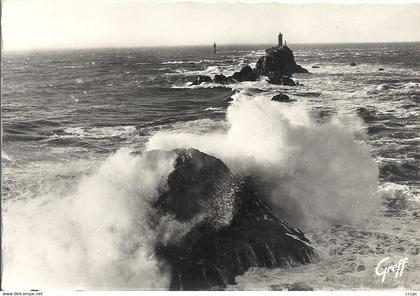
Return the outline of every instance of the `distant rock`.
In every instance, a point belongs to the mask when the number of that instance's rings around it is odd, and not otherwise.
[[[378,71],[384,71],[384,68],[379,68]]]
[[[312,68],[321,68],[317,65],[313,65]]]
[[[356,63],[355,62],[351,62],[350,65],[351,66],[356,66]]]
[[[291,86],[295,86],[296,84],[293,79],[290,78],[286,76],[283,76],[282,79],[283,85]]]
[[[276,73],[271,73],[269,77],[267,78],[269,78],[268,82],[272,84],[275,84],[289,86],[295,86],[296,84],[293,79],[290,78],[286,76],[280,75]]]
[[[191,83],[190,86],[196,85],[200,85],[202,83],[209,83],[213,82],[212,78],[208,76],[203,75],[199,75],[196,79],[196,80]]]
[[[291,76],[296,73],[309,73],[308,71],[296,63],[294,59],[293,51],[289,47],[285,46],[277,46],[266,50],[266,55],[258,60],[256,66],[255,72],[258,76],[262,75],[270,77],[276,75],[287,76]]]
[[[155,253],[158,259],[166,263],[171,273],[170,290],[218,290],[235,283],[235,277],[246,272],[251,267],[287,267],[311,262],[316,256],[313,248],[303,233],[299,230],[290,226],[273,214],[269,206],[259,198],[255,186],[250,177],[243,178],[232,174],[229,169],[221,160],[194,149],[181,149],[166,153],[176,153],[174,168],[168,178],[167,185],[154,204],[156,215],[150,225],[158,225],[159,219],[171,218],[171,233],[176,233],[175,239],[167,241],[159,241],[155,246]],[[175,232],[177,224],[181,227],[179,232]]]
[[[270,73],[270,76],[268,76],[268,82],[272,84],[283,85],[283,76],[279,74],[274,73]]]
[[[294,94],[295,96],[308,97],[317,97],[321,96],[321,93],[319,92],[301,92]]]
[[[289,102],[291,101],[289,97],[289,96],[285,95],[287,94],[279,93],[281,94],[278,94],[274,96],[273,96],[271,100],[273,101],[284,102]]]
[[[226,77],[225,75],[221,74],[216,74],[213,80],[214,83],[223,84],[230,84],[234,82],[234,80],[230,77]]]
[[[233,79],[239,82],[248,81],[256,81],[257,77],[253,70],[250,66],[244,66],[239,72],[235,72],[231,77]]]
[[[200,75],[189,85],[199,85],[202,83],[206,83],[213,82],[219,84],[230,84],[235,82],[252,81],[256,81],[261,76],[267,76],[269,83],[281,85],[293,86],[298,85],[290,77],[295,73],[309,73],[308,71],[296,63],[294,59],[293,51],[286,46],[277,46],[266,50],[266,55],[258,60],[255,69],[252,69],[249,65],[242,68],[239,72],[235,72],[232,76],[227,77],[222,74],[216,74],[213,80],[208,76]]]

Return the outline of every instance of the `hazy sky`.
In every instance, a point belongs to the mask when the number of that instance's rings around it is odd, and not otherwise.
[[[199,45],[210,44],[214,41],[220,44],[275,43],[277,32],[282,31],[288,43],[367,42],[420,41],[420,4],[378,4],[348,4],[326,3],[304,4],[270,3],[237,3],[217,1],[211,3],[152,2],[129,0],[4,0],[2,26],[3,32],[3,46],[4,50],[23,49],[49,48],[117,47],[132,46],[185,45]]]

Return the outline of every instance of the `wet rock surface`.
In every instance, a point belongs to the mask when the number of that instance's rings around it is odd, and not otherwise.
[[[170,216],[178,223],[182,223],[187,230],[177,240],[157,243],[155,247],[156,256],[170,267],[171,273],[170,290],[218,290],[235,283],[235,277],[246,272],[251,267],[285,267],[308,263],[316,256],[308,240],[301,231],[290,226],[272,213],[269,206],[258,197],[254,182],[249,177],[243,178],[233,175],[228,168],[221,160],[194,149],[171,151],[177,154],[174,171],[169,175],[167,188],[160,195],[154,205],[158,217]]]

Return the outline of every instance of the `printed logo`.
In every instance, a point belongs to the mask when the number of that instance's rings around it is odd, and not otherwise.
[[[390,258],[391,257],[386,257],[380,261],[376,267],[375,272],[377,276],[382,276],[382,277],[381,281],[384,282],[387,275],[387,274],[392,273],[390,272],[395,273],[395,278],[401,277],[403,273],[405,265],[408,263],[408,258],[401,258],[398,263],[399,264],[389,265],[387,267],[386,263]]]

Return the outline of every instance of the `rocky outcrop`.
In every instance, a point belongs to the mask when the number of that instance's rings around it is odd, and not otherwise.
[[[221,74],[216,74],[213,80],[214,83],[223,84],[230,84],[234,82],[235,81],[231,78],[233,77],[226,77],[225,75]]]
[[[274,84],[290,86],[294,86],[297,84],[290,77],[295,73],[309,73],[308,71],[296,63],[294,59],[293,51],[285,45],[281,47],[277,46],[266,50],[266,55],[258,60],[255,69],[252,69],[249,65],[242,68],[239,72],[235,72],[232,76],[227,77],[222,74],[216,74],[213,80],[208,76],[198,76],[195,81],[189,85],[198,85],[202,83],[207,83],[212,82],[220,84],[230,84],[235,82],[252,81],[256,81],[261,76],[268,76],[268,82]]]
[[[285,46],[281,47],[277,46],[266,50],[266,55],[260,58],[257,62],[255,71],[257,75],[264,75],[269,77],[274,75],[283,76],[287,76],[291,77],[294,73],[309,73],[308,71],[299,65],[295,63],[293,51],[289,47]]]
[[[249,66],[244,66],[239,72],[235,72],[231,77],[235,80],[239,82],[248,81],[256,81],[257,79],[257,75],[255,74],[253,69]]]
[[[289,77],[277,74],[278,73],[272,73],[267,77],[269,78],[268,82],[274,84],[289,86],[295,86],[296,84],[293,79],[292,79]]]
[[[279,93],[281,94],[278,94],[274,96],[273,96],[271,100],[273,101],[282,102],[289,102],[291,101],[289,97],[289,96],[285,95],[287,94]]]
[[[314,258],[314,251],[308,240],[300,230],[291,227],[271,212],[268,205],[259,198],[251,178],[241,178],[232,174],[229,169],[221,160],[194,149],[172,151],[177,155],[173,172],[169,175],[166,187],[154,204],[158,219],[169,217],[175,220],[171,225],[182,225],[183,232],[175,240],[161,241],[155,245],[156,256],[170,267],[171,273],[170,290],[198,290],[221,289],[227,285],[235,283],[235,277],[245,272],[251,267],[285,267],[308,263]]]
[[[209,83],[213,82],[212,78],[208,76],[204,75],[200,75],[190,84],[191,86],[196,85],[200,85],[202,83]]]

